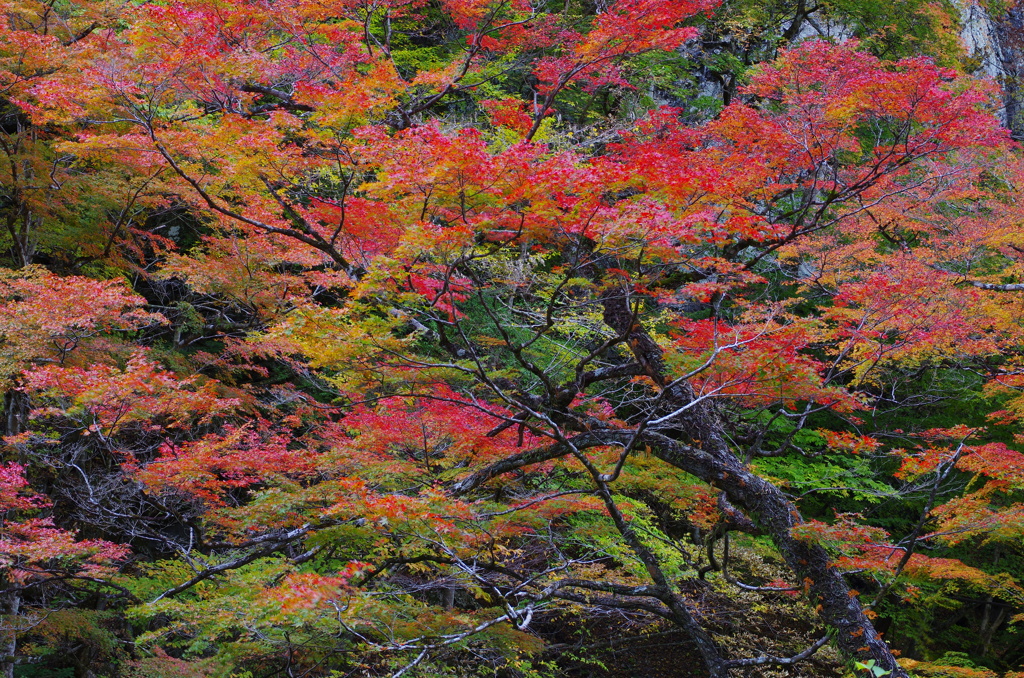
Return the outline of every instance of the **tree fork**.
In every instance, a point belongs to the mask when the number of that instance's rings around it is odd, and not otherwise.
[[[693,404],[679,415],[677,431],[691,439],[702,441],[699,448],[677,442],[667,429],[640,431],[641,438],[659,459],[695,476],[724,492],[730,502],[750,513],[762,529],[770,536],[791,569],[802,579],[813,599],[819,604],[822,620],[838,629],[837,640],[841,649],[851,656],[873,660],[895,678],[906,678],[905,673],[864,612],[863,608],[823,547],[797,540],[790,529],[804,521],[797,507],[774,485],[749,472],[729,448],[711,401],[693,403],[695,396],[689,383],[673,381],[666,376],[662,349],[635,319],[628,302],[628,291],[618,287],[602,294],[603,319],[614,331],[628,335],[628,343],[638,363],[644,366],[645,372],[662,390],[658,400],[675,410],[682,405]]]
[[[875,660],[876,664],[891,672],[893,677],[905,678],[906,674],[899,666],[887,645],[881,638],[839,570],[823,547],[796,539],[791,532],[791,528],[802,523],[803,519],[794,504],[774,485],[747,471],[735,457],[728,458],[680,443],[660,433],[645,433],[642,440],[651,447],[652,454],[667,463],[691,474],[725,492],[731,502],[749,512],[765,533],[769,535],[793,572],[803,580],[812,599],[820,605],[820,614],[824,622],[836,628],[838,645],[845,653],[858,658]]]

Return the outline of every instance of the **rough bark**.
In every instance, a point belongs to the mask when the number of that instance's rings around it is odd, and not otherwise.
[[[4,582],[10,587],[0,594],[0,678],[14,678],[16,644],[17,640],[16,636],[17,622],[21,600],[20,590],[9,582]]]
[[[16,435],[22,432],[28,419],[29,409],[29,400],[27,395],[22,391],[12,387],[3,396],[3,411],[4,415],[3,430],[3,435]]]

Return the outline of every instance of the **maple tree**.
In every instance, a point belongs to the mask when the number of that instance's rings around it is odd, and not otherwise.
[[[111,565],[127,557],[127,547],[100,540],[76,540],[73,533],[55,527],[51,519],[25,516],[46,506],[45,498],[28,490],[23,467],[11,462],[0,470],[1,493],[0,504],[5,515],[0,550],[3,558],[2,573],[4,627],[2,645],[4,654],[0,664],[0,671],[6,676],[13,676],[16,663],[17,633],[37,622],[22,609],[25,589],[63,580],[76,580],[103,582],[102,577],[111,571]],[[45,610],[39,610],[34,615],[45,614]]]
[[[87,163],[60,148],[61,142],[74,138],[83,110],[71,94],[83,91],[82,72],[99,53],[97,35],[111,29],[119,21],[116,3],[96,2],[65,3],[57,7],[51,2],[7,2],[2,6],[4,39],[0,55],[0,171],[3,176],[2,210],[3,227],[0,244],[10,252],[12,263],[19,268],[43,261],[76,271],[101,259],[115,260],[119,251],[114,245],[132,231],[155,205],[146,190],[158,181],[160,170],[148,175],[101,163]]]
[[[269,667],[288,675],[551,674],[552,627],[613,611],[638,629],[662,623],[682,631],[712,677],[816,661],[836,647],[854,672],[901,676],[943,665],[928,649],[902,666],[875,626],[880,616],[899,640],[901,604],[925,611],[965,592],[985,599],[984,656],[1024,599],[1015,568],[989,566],[962,547],[1017,549],[1021,531],[1020,364],[1019,160],[993,114],[996,89],[914,53],[911,40],[857,3],[753,7],[664,0],[544,3],[509,0],[270,2],[183,0],[129,5],[8,3],[1,60],[5,205],[11,265],[0,271],[0,377],[5,389],[5,590],[5,671],[58,631],[26,622],[23,608],[87,605],[71,588],[51,595],[55,582],[87,585],[137,627],[130,640],[152,656],[116,657],[126,675],[223,675]],[[645,92],[683,74],[666,68],[701,34],[727,33],[746,63],[725,62],[722,105],[695,121],[693,109],[648,106]],[[717,590],[801,617],[801,633],[733,639],[702,602]],[[865,43],[810,40],[776,49],[822,17],[855,25]],[[903,17],[924,35],[944,36],[945,11],[910,2]],[[961,416],[942,403],[970,397],[981,413]],[[916,406],[954,421],[915,421],[902,412]],[[954,46],[930,45],[946,65]]]

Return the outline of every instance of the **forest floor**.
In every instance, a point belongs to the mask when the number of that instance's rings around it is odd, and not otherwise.
[[[551,653],[571,678],[705,678],[707,673],[697,648],[683,632],[664,621],[638,615],[624,614],[620,612],[597,617],[549,619],[544,633]],[[777,594],[769,605],[763,596],[750,595],[741,600],[724,595],[703,582],[688,582],[692,599],[696,601],[706,627],[711,631],[723,652],[727,657],[755,657],[764,654],[792,655],[810,645],[817,637],[818,630],[797,601],[780,600]],[[736,672],[737,678],[837,678],[844,675],[843,664],[834,648],[826,647],[807,660],[793,667],[781,668],[776,666],[754,667]],[[589,639],[581,643],[581,636]]]
[[[602,653],[601,660],[605,668],[591,667],[589,672],[584,671],[577,675],[595,678],[704,678],[708,675],[697,650],[681,630],[672,630],[648,636],[641,636],[623,639],[621,644]]]

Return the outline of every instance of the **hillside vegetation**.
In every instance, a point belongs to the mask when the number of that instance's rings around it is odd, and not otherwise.
[[[3,0],[0,11],[0,678],[822,677],[1021,678],[1024,674],[1024,164],[1024,6],[1011,2],[820,0]]]

